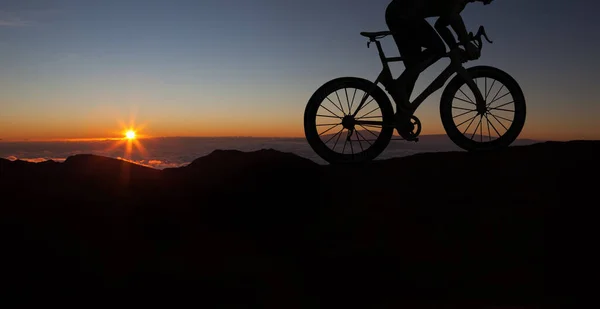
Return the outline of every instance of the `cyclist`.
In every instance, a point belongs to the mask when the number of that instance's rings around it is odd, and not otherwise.
[[[468,3],[475,2],[481,2],[486,6],[494,0],[393,0],[388,6],[385,15],[386,23],[393,36],[402,58],[406,69],[395,82],[396,86],[394,90],[399,91],[404,90],[400,95],[407,103],[413,91],[415,84],[421,72],[437,61],[445,54],[446,50],[443,39],[451,50],[455,50],[459,45],[447,26],[451,26],[457,35],[460,43],[464,48],[469,59],[478,59],[479,50],[470,40],[464,23],[460,14]],[[434,28],[426,21],[428,17],[438,17]],[[422,47],[426,48],[423,52]]]

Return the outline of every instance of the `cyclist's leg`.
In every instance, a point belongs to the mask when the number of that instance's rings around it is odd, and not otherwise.
[[[423,54],[423,61],[429,59],[427,58],[433,57],[433,62],[428,64],[428,66],[438,61],[446,52],[446,46],[444,42],[440,36],[437,32],[426,20],[422,20],[421,24],[419,28],[420,32],[419,36],[420,40],[420,45],[426,48]]]
[[[424,19],[416,20],[411,23],[409,38],[406,38],[412,42],[411,46],[415,49],[410,52],[410,58],[408,62],[405,61],[406,70],[401,76],[406,86],[406,92],[409,98],[412,93],[417,80],[421,72],[425,70],[434,63],[438,61],[446,52],[446,47],[442,39],[431,25]],[[426,49],[424,51],[420,50],[422,46]],[[418,53],[416,50],[418,48]]]
[[[414,22],[413,39],[417,41],[419,46],[419,59],[414,60],[415,64],[412,64],[416,67],[414,72],[409,72],[418,75],[434,63],[438,61],[444,54],[446,50],[446,47],[443,41],[432,26],[424,18]],[[421,51],[421,47],[425,47],[425,50]]]
[[[387,23],[399,51],[400,55],[403,59],[405,70],[395,82],[397,91],[402,91],[402,97],[409,98],[418,77],[418,66],[422,58],[422,53],[419,35],[419,25],[418,20],[396,18],[391,19],[387,19]],[[413,74],[407,74],[407,72],[413,72]]]

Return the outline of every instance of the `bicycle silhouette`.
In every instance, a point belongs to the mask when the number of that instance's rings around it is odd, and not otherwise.
[[[342,77],[331,80],[320,87],[309,100],[304,112],[304,129],[307,140],[313,150],[322,158],[331,164],[367,162],[374,159],[382,153],[389,144],[397,127],[403,128],[398,131],[403,140],[416,142],[421,131],[421,122],[414,114],[420,105],[433,93],[443,87],[452,75],[456,74],[443,91],[440,102],[440,116],[446,134],[458,146],[467,151],[477,151],[494,150],[507,147],[515,141],[524,127],[526,116],[526,103],[522,90],[517,82],[507,73],[497,68],[489,66],[475,66],[467,69],[462,65],[468,61],[462,49],[454,49],[440,57],[431,57],[425,60],[419,68],[421,72],[434,62],[447,56],[452,61],[429,86],[411,102],[406,98],[400,98],[395,90],[389,63],[403,61],[402,57],[386,57],[379,40],[391,34],[390,30],[380,32],[360,32],[369,39],[367,47],[372,43],[376,44],[383,67],[382,71],[374,82],[355,77]],[[483,47],[482,36],[491,44],[484,27],[480,26],[476,35],[469,34],[472,42],[477,46],[480,54]],[[396,117],[390,99],[377,83],[383,85],[396,104],[396,111],[400,117]],[[358,104],[354,106],[357,92],[364,92]],[[347,132],[343,142],[339,139]],[[341,103],[345,97],[346,104]]]

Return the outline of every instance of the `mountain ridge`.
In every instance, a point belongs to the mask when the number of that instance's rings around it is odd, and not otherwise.
[[[578,211],[595,199],[596,182],[590,181],[600,173],[600,141],[544,142],[487,153],[449,152],[424,153],[352,166],[323,166],[294,154],[268,149],[250,152],[217,150],[184,167],[161,170],[140,166],[122,160],[90,155],[76,155],[61,163],[32,163],[0,159],[0,239],[3,244],[2,282],[11,288],[0,292],[2,298],[18,293],[33,296],[51,292],[54,298],[71,299],[74,294],[106,300],[122,297],[144,300],[192,298],[197,305],[265,308],[398,307],[404,305],[419,308],[441,308],[513,305],[537,307],[555,303],[564,297],[566,282],[574,283],[571,273],[585,270],[585,263],[570,264],[568,273],[559,269],[566,262],[553,259],[550,251],[562,252],[585,242],[568,223],[568,213]]]
[[[240,156],[255,156],[259,158],[270,155],[279,157],[284,156],[290,158],[295,157],[319,165],[323,165],[288,151],[282,151],[271,148],[262,148],[262,149],[251,151],[243,151],[235,149],[216,149],[204,156],[198,157],[188,164],[178,167],[170,167],[162,169],[164,170],[175,170],[199,164],[199,162],[206,161],[216,158],[224,159],[226,157],[234,159]],[[126,162],[132,165],[140,166],[156,170],[160,169],[118,158],[114,158],[101,155],[89,154],[77,154],[69,156],[62,162],[54,161],[50,159],[39,162],[31,162],[19,159],[13,160],[9,160],[5,158],[0,158],[0,162],[7,164],[10,162],[15,162],[15,164],[49,164],[60,164],[76,162],[75,164],[85,164],[85,160],[94,160],[93,157],[103,162],[110,162],[114,160]],[[509,149],[518,149],[525,146],[542,145],[567,145],[583,143],[595,143],[595,141],[583,140],[561,141],[548,141],[538,142],[535,140],[522,140],[523,144],[509,147]],[[384,162],[392,160],[400,160],[404,158],[426,154],[440,153],[440,154],[457,152],[466,153],[464,150],[434,151],[425,151],[397,158],[376,159],[372,162]]]

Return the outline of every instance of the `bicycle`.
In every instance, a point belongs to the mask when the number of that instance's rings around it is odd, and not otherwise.
[[[359,77],[340,77],[323,84],[310,98],[304,111],[304,129],[307,140],[312,149],[322,158],[331,164],[357,163],[366,162],[376,159],[388,146],[396,128],[402,140],[418,142],[422,127],[419,119],[414,115],[420,105],[432,94],[443,87],[450,78],[456,73],[442,93],[439,110],[443,127],[447,135],[457,146],[467,151],[485,151],[501,149],[510,146],[520,134],[524,126],[526,118],[526,103],[522,89],[515,79],[507,73],[497,68],[483,65],[466,68],[462,65],[468,61],[462,49],[454,49],[441,56],[431,57],[424,61],[419,68],[421,72],[435,62],[443,58],[450,58],[451,62],[412,102],[395,89],[389,63],[403,61],[402,57],[386,57],[379,40],[392,34],[390,31],[360,32],[362,36],[368,38],[367,47],[372,43],[376,44],[383,69],[374,82]],[[491,44],[484,27],[480,26],[477,34],[469,33],[470,39],[477,47],[480,55],[483,48],[482,36]],[[347,132],[341,153],[335,151],[345,130]],[[364,93],[357,107],[353,111],[357,90]],[[379,84],[380,82],[396,104],[396,114],[390,100]],[[479,118],[470,137],[465,135],[477,120]],[[375,109],[367,108],[373,101],[378,105]],[[487,136],[484,135],[484,118],[487,125]],[[482,92],[478,80],[482,80],[484,88]],[[493,88],[497,83],[502,85],[497,91]],[[346,105],[342,104],[340,97],[346,98]],[[499,94],[504,89],[508,89],[507,94]],[[498,129],[504,129],[505,133],[501,135]],[[464,85],[468,86],[465,91],[461,89]],[[474,98],[465,93],[470,91]],[[510,104],[514,105],[514,109],[509,109]],[[317,121],[320,116],[324,123]],[[503,99],[510,101],[497,103]],[[479,142],[475,137],[479,132]],[[345,153],[348,147],[351,153]],[[335,98],[328,98],[335,93]],[[362,150],[355,153],[355,148]],[[454,106],[455,98],[458,103]],[[467,128],[462,130],[463,124]]]

